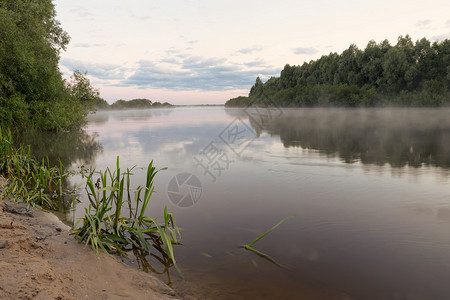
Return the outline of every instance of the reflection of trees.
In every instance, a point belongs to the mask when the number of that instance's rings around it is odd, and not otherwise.
[[[102,151],[102,146],[98,142],[95,135],[93,136],[88,134],[83,130],[73,130],[75,131],[63,132],[34,132],[26,133],[19,138],[19,142],[25,145],[30,145],[32,156],[39,160],[44,157],[48,156],[50,163],[56,165],[59,159],[66,168],[74,163],[85,164],[94,164],[97,154]]]
[[[59,160],[68,169],[74,164],[94,165],[96,157],[102,151],[102,147],[97,140],[96,135],[91,135],[80,129],[67,132],[42,132],[36,131],[25,133],[16,139],[17,144],[30,145],[30,149],[32,157],[39,161],[48,156],[50,166],[59,166]],[[78,195],[75,191],[75,187],[69,180],[65,180],[63,184],[64,193],[64,197],[58,205],[58,211],[63,222],[70,223],[70,219],[67,215],[71,208],[74,195],[78,199]]]
[[[282,116],[261,122],[256,122],[250,118],[250,124],[258,133],[262,129],[270,134],[279,135],[285,147],[299,147],[319,150],[330,156],[337,155],[349,163],[359,160],[366,164],[381,164],[388,163],[395,167],[401,167],[407,165],[417,167],[426,164],[438,166],[446,168],[450,167],[450,120],[449,115],[450,109],[386,109],[297,109],[285,110]]]

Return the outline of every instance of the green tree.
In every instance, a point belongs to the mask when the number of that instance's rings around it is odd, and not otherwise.
[[[226,106],[242,106],[262,100],[260,91],[264,91],[264,97],[270,97],[270,102],[280,106],[326,106],[330,105],[345,106],[371,106],[380,104],[436,106],[450,104],[450,40],[431,43],[425,37],[414,44],[408,35],[399,37],[395,46],[390,45],[389,41],[385,40],[378,44],[371,40],[363,51],[353,44],[340,54],[332,53],[323,56],[319,59],[304,63],[300,66],[285,65],[279,77],[274,77],[263,84],[259,76],[250,91],[249,97],[238,97],[227,101]]]
[[[90,106],[91,107],[97,102],[100,94],[98,89],[94,88],[90,83],[90,81],[87,77],[87,73],[82,73],[78,71],[74,71],[73,75],[71,76],[70,81],[68,81],[66,85],[70,92],[71,96],[81,102],[81,104]]]
[[[263,84],[259,76],[258,76],[255,83],[252,87],[250,91],[250,96],[255,95],[261,92]]]
[[[54,6],[51,0],[0,0],[0,123],[4,126],[14,126],[19,128],[30,127],[35,127],[48,130],[56,130],[81,124],[90,107],[85,105],[84,99],[74,95],[73,91],[66,85],[58,66],[61,51],[65,50],[70,38],[56,19],[56,14]],[[73,76],[80,76],[76,72]]]

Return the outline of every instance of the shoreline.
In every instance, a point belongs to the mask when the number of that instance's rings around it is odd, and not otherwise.
[[[23,203],[19,204],[0,198],[0,270],[0,299],[99,299],[181,299],[174,290],[152,275],[124,264],[118,260],[103,253],[98,257],[92,250],[77,242],[75,238],[69,235],[70,227],[61,222],[55,215],[33,208],[28,211]],[[5,183],[0,177],[0,187]]]

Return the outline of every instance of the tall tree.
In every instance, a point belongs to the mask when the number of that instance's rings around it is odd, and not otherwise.
[[[58,66],[61,51],[65,50],[70,38],[56,19],[55,8],[51,0],[0,0],[0,123],[9,126],[13,125],[19,127],[33,126],[51,130],[65,128],[81,123],[87,113],[86,106],[81,105],[79,98],[73,97],[72,93],[66,85]]]

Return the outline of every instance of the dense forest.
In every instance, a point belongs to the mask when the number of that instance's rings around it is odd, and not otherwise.
[[[432,43],[424,37],[414,43],[408,35],[399,37],[395,46],[391,45],[387,39],[379,43],[371,40],[363,51],[353,44],[340,54],[331,53],[320,58],[298,66],[286,65],[281,72],[280,77],[273,77],[263,83],[258,76],[247,97],[237,97],[225,102],[227,107],[242,107],[254,104],[284,106],[374,106],[383,105],[406,106],[437,106],[450,104],[450,40]]]

